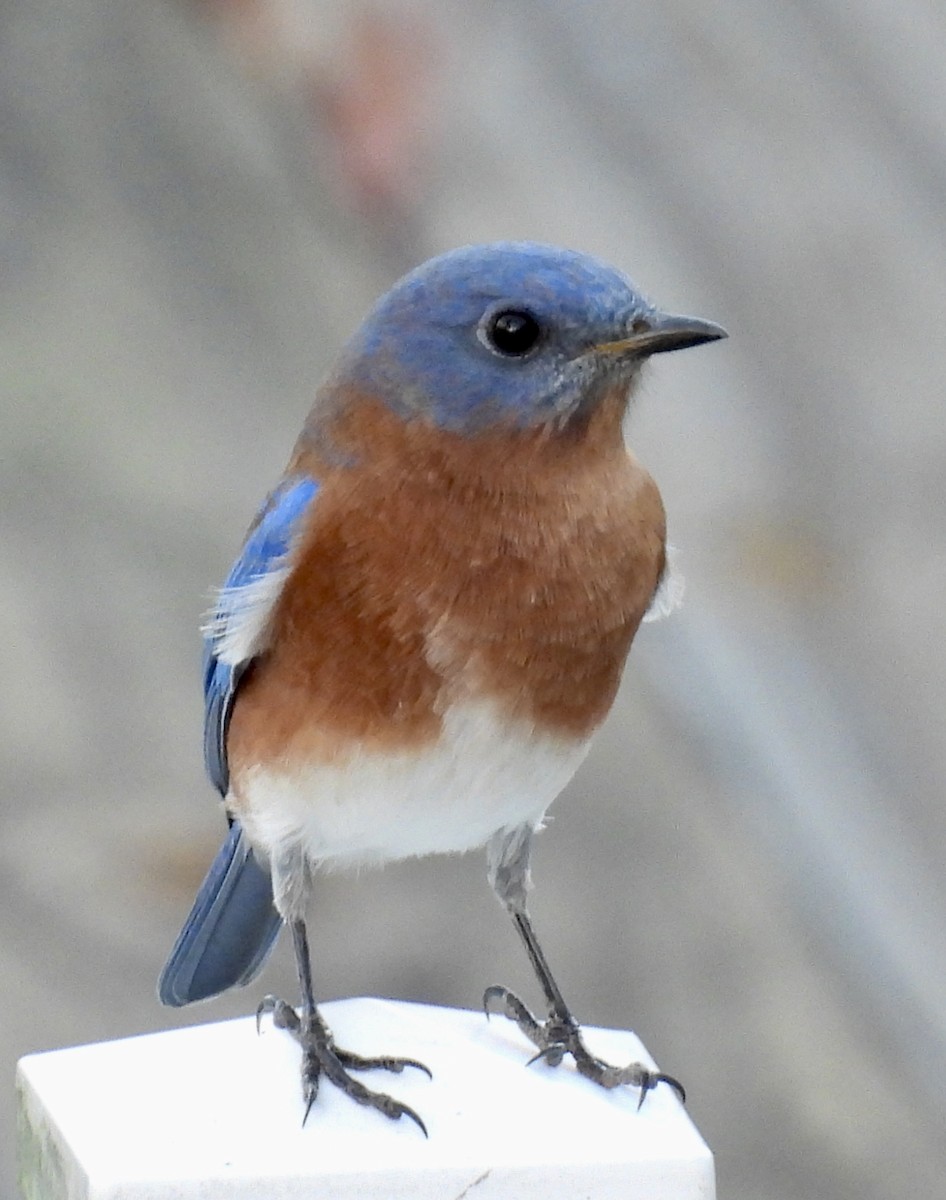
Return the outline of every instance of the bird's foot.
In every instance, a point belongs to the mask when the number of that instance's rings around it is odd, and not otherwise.
[[[358,1104],[373,1108],[394,1121],[406,1115],[427,1136],[426,1125],[413,1109],[384,1093],[373,1091],[351,1076],[348,1072],[378,1069],[399,1073],[407,1067],[415,1068],[431,1076],[429,1069],[417,1060],[392,1056],[364,1057],[337,1047],[331,1032],[317,1011],[300,1016],[287,1002],[272,996],[265,996],[257,1011],[257,1031],[264,1014],[271,1013],[275,1027],[288,1031],[302,1047],[302,1079],[305,1108],[303,1126],[316,1099],[320,1083],[323,1076]]]
[[[584,1044],[579,1025],[567,1011],[561,1014],[553,1011],[546,1021],[539,1021],[516,995],[503,986],[490,986],[484,994],[483,1005],[488,1018],[494,1010],[514,1021],[523,1034],[537,1047],[537,1052],[529,1061],[528,1065],[541,1060],[554,1067],[560,1065],[566,1054],[570,1054],[580,1074],[608,1090],[627,1084],[640,1089],[639,1109],[649,1092],[662,1082],[674,1089],[681,1101],[685,1103],[685,1090],[678,1080],[667,1074],[654,1071],[637,1061],[622,1067],[610,1065],[592,1054]]]

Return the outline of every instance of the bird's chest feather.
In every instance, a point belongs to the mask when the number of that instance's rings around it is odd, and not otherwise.
[[[539,826],[546,809],[571,778],[587,752],[589,741],[543,733],[509,720],[501,710],[485,699],[452,702],[440,715],[437,737],[423,744],[382,749],[369,743],[349,743],[346,752],[335,757],[315,756],[254,763],[237,772],[230,806],[242,821],[252,844],[277,860],[285,849],[300,846],[309,862],[340,866],[368,864],[438,852],[462,852],[484,844],[496,830],[523,825]]]
[[[443,734],[445,717],[453,708],[484,703],[513,727],[572,745],[585,742],[610,708],[632,637],[653,595],[664,562],[664,515],[658,492],[649,477],[612,437],[605,447],[482,439],[472,443],[415,432],[411,445],[394,445],[390,458],[365,469],[340,470],[326,478],[296,551],[294,568],[272,616],[272,650],[253,667],[239,695],[231,728],[231,757],[251,762],[279,757],[326,761],[345,756],[352,747],[391,751],[435,745]]]

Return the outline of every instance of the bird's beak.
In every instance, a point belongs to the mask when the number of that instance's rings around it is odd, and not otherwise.
[[[596,353],[634,357],[644,357],[654,354],[682,349],[725,338],[729,335],[723,328],[715,323],[692,317],[674,315],[653,310],[645,316],[635,320],[633,332],[618,340],[597,344],[594,348]]]

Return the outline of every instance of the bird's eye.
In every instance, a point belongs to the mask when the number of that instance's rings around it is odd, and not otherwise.
[[[530,313],[519,310],[503,310],[493,315],[486,324],[483,334],[490,348],[507,357],[520,357],[525,355],[534,347],[541,337],[541,328],[536,320]]]

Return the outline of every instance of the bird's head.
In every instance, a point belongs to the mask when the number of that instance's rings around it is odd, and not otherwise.
[[[663,313],[648,302],[623,273],[586,254],[533,243],[498,243],[460,248],[428,261],[400,280],[376,305],[346,348],[338,380],[376,397],[404,417],[418,417],[446,430],[467,434],[504,426],[520,429],[566,423],[595,402],[595,398],[618,387],[629,390],[642,363],[652,354],[688,347],[726,337],[725,331],[711,322]]]

